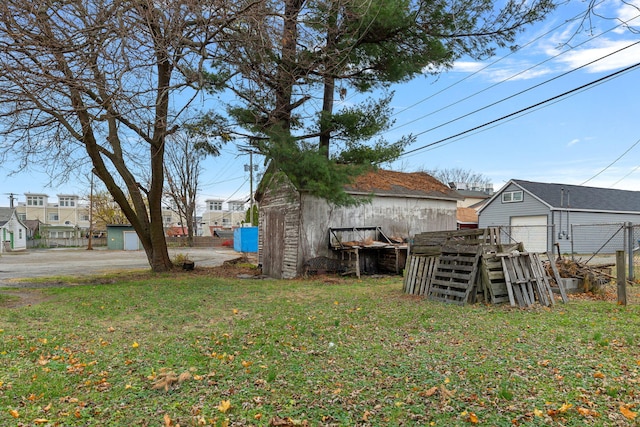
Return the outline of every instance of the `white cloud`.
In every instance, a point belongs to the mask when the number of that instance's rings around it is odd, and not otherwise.
[[[584,70],[594,73],[610,71],[615,70],[635,64],[640,56],[640,45],[628,47],[637,41],[621,40],[617,41],[609,40],[600,40],[595,47],[571,50],[558,57],[556,61],[571,69],[577,68],[585,65],[590,62],[599,60],[588,66]],[[617,53],[612,53],[626,47],[627,48]],[[611,56],[604,58],[605,56],[611,54]]]
[[[475,61],[456,61],[453,66],[452,70],[453,72],[472,73],[476,72],[486,66],[484,63]]]
[[[571,140],[567,145],[569,147],[570,147],[578,143],[579,141],[580,143],[580,140],[576,138],[576,139]]]

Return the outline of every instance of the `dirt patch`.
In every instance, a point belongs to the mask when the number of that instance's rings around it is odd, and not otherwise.
[[[35,305],[51,299],[51,297],[43,294],[39,289],[30,289],[29,290],[11,291],[1,291],[0,295],[4,295],[10,297],[7,299],[0,299],[0,308],[15,308]]]

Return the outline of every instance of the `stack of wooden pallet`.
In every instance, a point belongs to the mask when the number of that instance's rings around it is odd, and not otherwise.
[[[496,304],[509,302],[513,306],[528,307],[536,303],[547,306],[553,305],[555,299],[549,281],[538,254],[525,252],[521,244],[501,245],[496,229],[477,229],[451,232],[424,233],[416,235],[407,260],[407,267],[405,271],[404,291],[409,294],[425,296],[432,300],[461,304],[484,301]],[[563,301],[566,301],[566,295],[562,293]]]

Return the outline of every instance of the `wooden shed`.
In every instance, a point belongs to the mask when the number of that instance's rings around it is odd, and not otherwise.
[[[426,231],[456,230],[456,204],[460,197],[458,193],[426,173],[421,172],[407,173],[384,170],[375,170],[359,177],[344,189],[354,197],[361,197],[368,202],[354,207],[337,207],[323,200],[299,191],[281,173],[266,175],[256,196],[260,208],[259,225],[258,257],[264,274],[276,278],[292,278],[302,275],[306,261],[319,257],[339,260],[340,252],[331,241],[331,230],[353,230],[357,233],[363,230],[380,230],[392,241],[401,242],[418,233]]]

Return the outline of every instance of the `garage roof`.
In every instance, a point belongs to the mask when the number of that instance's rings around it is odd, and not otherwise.
[[[632,212],[640,212],[640,192],[633,191],[552,183],[545,183],[520,180],[511,180],[503,189],[508,187],[512,183],[547,204],[550,208],[563,209],[601,211]]]

